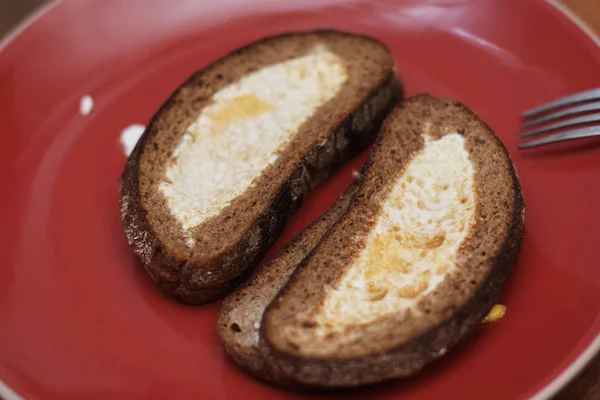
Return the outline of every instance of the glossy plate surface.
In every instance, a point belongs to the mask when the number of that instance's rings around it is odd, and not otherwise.
[[[482,327],[472,338],[414,379],[338,394],[338,398],[404,399],[460,398],[465,399],[526,399],[547,386],[584,352],[600,333],[600,211],[600,141],[589,140],[525,153],[516,150],[519,115],[525,109],[562,95],[600,86],[600,49],[576,25],[553,6],[540,0],[313,1],[252,0],[191,1],[133,0],[119,2],[63,0],[0,48],[0,203],[0,378],[19,395],[29,399],[243,398],[260,400],[303,397],[261,384],[245,375],[226,357],[214,329],[219,303],[197,308],[182,305],[163,295],[149,280],[128,247],[119,222],[118,185],[125,158],[120,141],[121,131],[133,124],[145,124],[162,102],[189,74],[233,49],[263,36],[286,31],[333,27],[373,35],[391,46],[409,95],[425,91],[463,101],[489,124],[509,148],[523,184],[527,206],[526,232],[521,257],[502,301],[509,307],[502,321]],[[295,216],[275,248],[279,247],[327,208],[352,180],[352,170],[361,167],[364,154],[313,193]],[[88,95],[94,100],[92,110],[80,109],[81,98]]]

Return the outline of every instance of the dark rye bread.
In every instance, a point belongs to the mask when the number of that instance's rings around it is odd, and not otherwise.
[[[459,103],[426,95],[419,95],[407,100],[393,110],[387,118],[363,172],[362,181],[347,211],[325,235],[321,242],[300,265],[264,313],[260,328],[260,344],[265,360],[284,375],[283,384],[293,386],[320,387],[351,387],[412,375],[445,353],[476,328],[496,301],[517,259],[524,230],[525,206],[519,181],[507,150],[487,125],[465,106]],[[326,288],[336,286],[350,263],[365,246],[365,238],[381,211],[381,203],[410,160],[424,145],[422,134],[426,129],[434,139],[452,132],[462,134],[474,171],[474,220],[457,253],[456,266],[433,291],[424,295],[417,304],[420,313],[391,313],[368,324],[346,327],[343,332],[331,332],[316,344],[311,332],[318,324],[315,316],[323,302]],[[290,332],[299,332],[305,336],[290,336]]]
[[[280,382],[286,378],[271,364],[266,363],[262,356],[259,346],[259,326],[266,308],[286,282],[294,270],[309,252],[313,250],[327,230],[337,221],[347,208],[357,188],[356,181],[347,190],[325,213],[297,235],[293,240],[286,245],[270,260],[257,269],[248,280],[224,300],[218,319],[217,326],[218,333],[227,352],[234,361],[245,370],[259,379],[272,382]]]
[[[232,52],[196,73],[177,89],[154,116],[128,160],[121,178],[121,217],[128,242],[141,260],[148,274],[167,293],[187,303],[200,304],[219,298],[228,293],[243,276],[256,265],[282,230],[291,212],[296,209],[307,192],[328,178],[332,172],[371,143],[386,114],[402,96],[402,86],[396,75],[392,56],[384,45],[368,37],[333,31],[318,31],[283,35],[264,39]],[[347,81],[333,98],[321,106],[300,128],[295,136],[280,152],[276,161],[268,166],[247,190],[236,198],[217,215],[208,219],[191,231],[196,244],[191,249],[185,244],[181,224],[171,213],[164,197],[157,188],[164,177],[168,161],[188,126],[196,119],[203,107],[209,105],[213,94],[246,75],[267,66],[304,55],[316,46],[323,45],[341,58],[348,75]]]

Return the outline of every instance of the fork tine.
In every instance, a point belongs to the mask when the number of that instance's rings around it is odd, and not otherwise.
[[[562,110],[527,121],[524,122],[521,126],[521,128],[525,128],[551,121],[552,120],[569,116],[581,113],[593,111],[600,111],[600,102],[594,102],[571,107],[563,110]]]
[[[597,136],[600,136],[600,126],[592,126],[590,127],[585,127],[562,132],[551,135],[545,137],[520,144],[518,148],[522,149],[527,148],[531,148],[549,144],[561,141]]]
[[[595,114],[586,115],[569,119],[535,129],[528,131],[524,133],[519,136],[520,138],[524,138],[533,136],[567,127],[589,123],[600,122],[600,113],[593,113]]]
[[[565,106],[570,104],[575,103],[600,99],[600,88],[584,91],[571,95],[566,96],[553,101],[549,102],[528,110],[522,113],[522,118],[529,118],[539,114],[543,113],[552,109]]]

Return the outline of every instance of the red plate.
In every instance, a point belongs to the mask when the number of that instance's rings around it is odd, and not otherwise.
[[[600,344],[600,247],[597,242],[600,219],[600,142],[595,140],[526,153],[516,150],[520,111],[560,95],[600,86],[600,50],[593,40],[552,5],[540,0],[319,1],[231,0],[216,2],[145,0],[83,2],[74,0],[57,3],[0,49],[1,200],[0,217],[0,378],[17,394],[30,399],[234,398],[255,399],[301,398],[250,379],[225,356],[214,329],[219,303],[196,308],[183,305],[163,295],[149,280],[128,247],[120,225],[118,206],[119,176],[125,162],[119,136],[126,126],[145,123],[171,91],[195,70],[240,45],[269,34],[326,27],[369,33],[391,46],[409,94],[425,91],[463,101],[491,125],[510,150],[523,184],[528,211],[522,254],[502,301],[509,307],[502,321],[482,327],[468,341],[415,379],[342,393],[339,398],[418,399],[447,398],[478,399],[520,399],[551,394],[589,358]],[[291,222],[276,247],[284,243],[329,206],[351,180],[351,169],[360,167],[364,154],[312,195]],[[91,114],[80,113],[80,101],[86,94],[94,99]],[[0,395],[12,398],[5,386]]]

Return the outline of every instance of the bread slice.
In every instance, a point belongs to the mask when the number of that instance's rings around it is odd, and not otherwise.
[[[272,364],[294,385],[314,387],[349,387],[409,376],[444,354],[477,327],[496,301],[510,273],[519,252],[524,229],[524,203],[519,182],[507,150],[486,124],[462,104],[426,95],[419,95],[403,102],[387,118],[364,170],[362,181],[347,211],[325,235],[313,252],[303,261],[264,313],[260,328],[260,346],[267,363]]]
[[[225,348],[230,357],[239,365],[251,374],[260,379],[281,384],[286,378],[280,371],[271,364],[265,362],[259,347],[259,326],[266,308],[286,282],[294,270],[307,255],[318,243],[322,237],[346,210],[357,187],[356,181],[347,190],[320,218],[316,220],[301,232],[290,242],[286,245],[270,260],[257,269],[249,279],[233,293],[224,300],[219,316],[217,326],[218,333]]]
[[[234,51],[193,75],[166,102],[152,119],[125,166],[121,181],[121,217],[128,240],[152,279],[166,292],[188,303],[201,304],[225,295],[261,258],[282,230],[290,213],[300,204],[306,192],[322,182],[337,168],[371,143],[386,114],[402,95],[401,85],[396,75],[392,55],[382,43],[367,37],[333,31],[290,34],[268,38]]]

